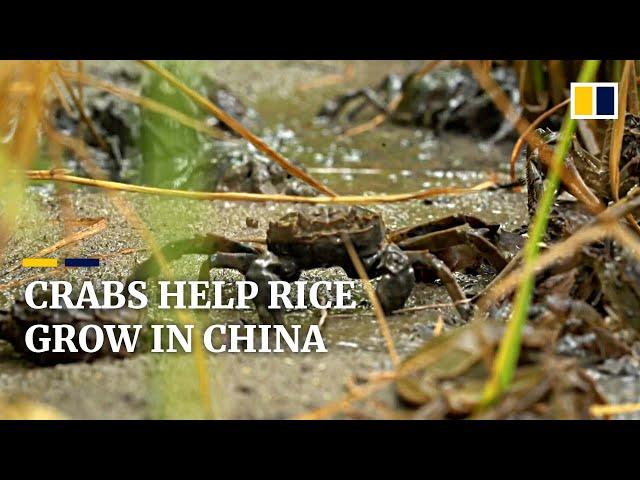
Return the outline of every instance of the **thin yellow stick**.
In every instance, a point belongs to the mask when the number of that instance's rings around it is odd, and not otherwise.
[[[263,194],[228,192],[202,192],[160,188],[127,184],[112,181],[74,176],[59,170],[26,170],[25,174],[29,180],[47,180],[60,181],[104,189],[191,199],[212,201],[216,200],[262,202],[268,201],[282,203],[331,204],[368,204],[401,202],[445,195],[463,195],[475,193],[493,187],[494,183],[489,181],[481,183],[471,187],[437,187],[415,192],[403,194],[360,196],[356,195],[331,197],[327,196],[310,197],[275,194]]]
[[[592,416],[597,417],[601,417],[624,414],[637,412],[640,411],[640,403],[629,403],[625,404],[621,404],[593,405],[590,408],[590,412]]]
[[[618,111],[619,113],[618,118],[614,120],[613,127],[609,149],[609,166],[611,191],[613,200],[617,202],[619,199],[620,177],[620,161],[625,124],[630,78],[633,74],[634,70],[634,60],[626,60],[624,66],[621,81],[619,85]],[[640,228],[633,214],[629,213],[625,217],[629,222],[631,226],[636,233],[640,234]]]
[[[57,97],[60,101],[61,104],[63,108],[67,113],[67,114],[72,115],[71,107],[69,105],[65,97],[57,83],[53,77],[51,79],[51,84],[53,87]]]
[[[106,219],[102,218],[86,228],[72,234],[39,251],[29,256],[32,257],[44,257],[60,249],[94,235],[102,231],[106,228],[108,223]],[[10,273],[20,267],[20,263],[17,263],[5,271],[4,274]]]
[[[390,357],[394,368],[396,368],[400,362],[386,318],[379,300],[365,269],[350,239],[347,235],[343,235],[342,239],[354,266],[363,283],[364,289],[373,305],[373,308]]]
[[[354,403],[365,398],[386,387],[392,380],[392,378],[386,378],[381,380],[373,382],[361,388],[356,392],[351,392],[342,398],[313,410],[292,417],[293,420],[318,420],[327,418],[346,410]]]

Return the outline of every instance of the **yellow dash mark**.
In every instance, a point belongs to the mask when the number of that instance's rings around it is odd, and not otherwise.
[[[580,87],[576,86],[575,88],[573,101],[575,105],[574,110],[576,115],[593,115],[593,101],[592,88],[594,87],[588,86]]]
[[[22,266],[27,268],[40,267],[54,267],[54,268],[58,266],[58,260],[54,258],[26,258],[22,260]]]

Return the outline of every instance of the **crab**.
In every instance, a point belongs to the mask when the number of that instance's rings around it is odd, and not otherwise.
[[[609,239],[586,245],[552,266],[538,279],[535,296],[542,309],[548,308],[544,300],[551,293],[564,295],[572,310],[593,311],[601,315],[605,313],[621,320],[634,329],[640,332],[640,321],[637,313],[640,309],[640,265],[635,258],[615,241]],[[600,158],[588,153],[574,137],[566,161],[567,165],[574,166],[587,186],[602,200],[608,203],[612,198],[608,170],[607,151]],[[556,198],[549,220],[547,231],[544,239],[547,244],[564,240],[583,227],[595,221],[594,215],[583,205],[575,201]],[[638,185],[638,177],[635,170],[640,159],[638,145],[640,118],[632,115],[626,116],[620,167],[621,171],[621,194],[625,194]],[[528,151],[526,168],[529,212],[532,217],[535,213],[539,197],[542,193],[545,170],[539,157],[538,149]],[[547,144],[555,143],[557,136],[555,132],[540,129],[538,132]],[[632,212],[640,198],[636,197],[624,208]]]
[[[207,190],[272,194],[281,194],[303,196],[317,196],[317,191],[286,171],[280,166],[255,150],[251,145],[233,140],[225,141],[221,140],[211,143],[212,160],[196,167],[190,173],[186,184],[197,190]],[[295,166],[304,170],[303,166],[294,161]]]
[[[137,149],[136,142],[137,132],[136,123],[137,107],[121,97],[96,89],[85,89],[82,96],[84,113],[90,121],[91,128],[87,127],[80,114],[76,111],[68,111],[59,99],[53,100],[51,110],[52,122],[56,129],[71,137],[78,137],[83,140],[97,164],[108,173],[110,178],[117,180],[121,179],[123,160],[134,157]],[[135,72],[124,68],[116,68],[108,71],[108,81],[120,87],[133,88],[139,79]],[[70,157],[74,169],[83,167],[78,159]]]
[[[611,189],[611,182],[609,168],[609,148],[613,131],[613,122],[609,122],[605,130],[603,144],[603,152],[598,156],[590,152],[581,144],[576,135],[572,140],[569,152],[565,160],[565,164],[568,168],[577,172],[579,176],[598,198],[606,204],[614,199]],[[622,198],[633,190],[638,184],[640,180],[640,116],[626,113],[625,120],[619,166],[619,186],[618,197]],[[526,171],[529,194],[529,208],[531,213],[536,204],[542,188],[546,167],[540,158],[539,149],[528,150],[526,157]],[[536,132],[546,145],[555,145],[560,133],[548,129],[538,128]]]
[[[269,299],[268,282],[280,280],[291,282],[298,280],[302,271],[316,268],[341,267],[350,278],[359,278],[344,242],[351,241],[370,278],[377,278],[376,292],[384,312],[389,313],[403,307],[417,280],[440,279],[451,297],[460,315],[465,319],[471,314],[465,295],[452,273],[451,267],[457,270],[470,266],[469,258],[477,265],[477,257],[484,258],[499,271],[507,263],[499,249],[491,244],[490,238],[497,236],[497,227],[470,216],[453,216],[407,229],[387,233],[382,217],[378,213],[359,207],[313,206],[303,207],[269,224],[265,248],[238,242],[219,235],[212,234],[172,242],[163,248],[163,255],[168,259],[175,259],[187,254],[208,254],[200,269],[199,280],[209,281],[209,271],[214,268],[230,268],[241,272],[247,280],[255,282],[258,286],[258,293],[254,301],[261,321],[281,324],[285,309],[268,309]],[[142,280],[159,273],[157,257],[152,256],[135,270],[129,281]],[[475,228],[464,231],[458,228],[466,223]]]
[[[84,327],[90,325],[101,327],[105,325],[121,325],[134,322],[134,315],[132,311],[124,309],[117,311],[95,310],[89,311],[73,309],[47,310],[33,310],[24,299],[18,299],[8,310],[0,310],[0,340],[4,340],[12,345],[17,353],[31,362],[41,366],[50,366],[63,363],[91,362],[99,358],[108,357],[123,358],[129,355],[123,344],[118,351],[112,351],[107,341],[103,347],[94,352],[80,350],[76,352],[66,350],[59,352],[49,350],[42,352],[33,351],[28,348],[25,339],[26,331],[33,325],[40,324],[48,326],[63,325],[70,325],[76,331],[71,339],[74,343],[78,337],[78,332]],[[37,329],[34,333],[34,344],[37,344],[48,335]],[[87,344],[91,347],[95,346],[95,333],[90,333],[87,338]]]
[[[347,114],[348,120],[352,121],[368,106],[373,106],[377,111],[386,113],[394,123],[406,125],[417,125],[432,129],[437,133],[448,128],[471,133],[482,138],[491,137],[487,143],[494,143],[507,137],[514,130],[511,122],[505,119],[495,107],[490,97],[479,85],[469,70],[463,68],[443,67],[438,68],[426,75],[414,72],[403,78],[394,74],[389,75],[375,88],[364,88],[347,93],[325,103],[317,116],[334,120],[351,104],[360,100]],[[520,97],[515,72],[510,67],[496,66],[492,72],[493,77],[510,98],[513,105],[520,105]],[[396,108],[389,107],[398,95],[402,96]]]
[[[505,325],[499,321],[475,321],[434,337],[400,363],[395,384],[398,398],[404,405],[415,408],[411,413],[412,418],[434,419],[447,418],[591,418],[589,408],[593,403],[605,403],[604,396],[595,383],[574,359],[564,357],[555,353],[556,332],[551,329],[527,325],[523,332],[521,353],[512,385],[499,402],[488,409],[477,413],[490,372],[490,362],[504,333]]]

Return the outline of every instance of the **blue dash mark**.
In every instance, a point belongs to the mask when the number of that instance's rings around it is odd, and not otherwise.
[[[100,258],[66,258],[64,262],[65,267],[99,267],[100,263]]]

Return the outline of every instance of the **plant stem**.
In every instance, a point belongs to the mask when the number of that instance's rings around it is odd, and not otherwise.
[[[494,362],[491,376],[485,387],[480,407],[484,408],[494,403],[509,387],[514,376],[520,351],[522,332],[527,318],[533,292],[535,276],[533,272],[539,251],[539,244],[542,239],[547,227],[548,220],[559,183],[560,173],[574,133],[576,128],[576,122],[570,116],[570,111],[568,111],[563,122],[561,129],[559,142],[554,151],[553,159],[546,185],[531,228],[528,240],[524,248],[524,256],[523,279],[515,298],[511,317],[499,347],[497,356]],[[595,77],[600,61],[596,60],[584,61],[577,82],[589,82]]]
[[[532,74],[533,82],[534,87],[536,95],[539,96],[546,92],[544,73],[542,66],[542,61],[538,60],[530,60],[530,70]]]
[[[494,187],[495,183],[491,181],[486,181],[470,187],[434,187],[419,191],[400,194],[386,194],[364,196],[360,195],[334,196],[320,196],[312,197],[278,194],[261,194],[237,192],[209,192],[169,189],[129,184],[106,180],[74,176],[59,170],[27,170],[23,173],[30,180],[48,180],[64,182],[105,189],[109,191],[120,191],[201,200],[216,201],[214,200],[235,201],[294,203],[319,204],[340,204],[357,205],[400,202],[423,199],[436,196],[473,194]]]

